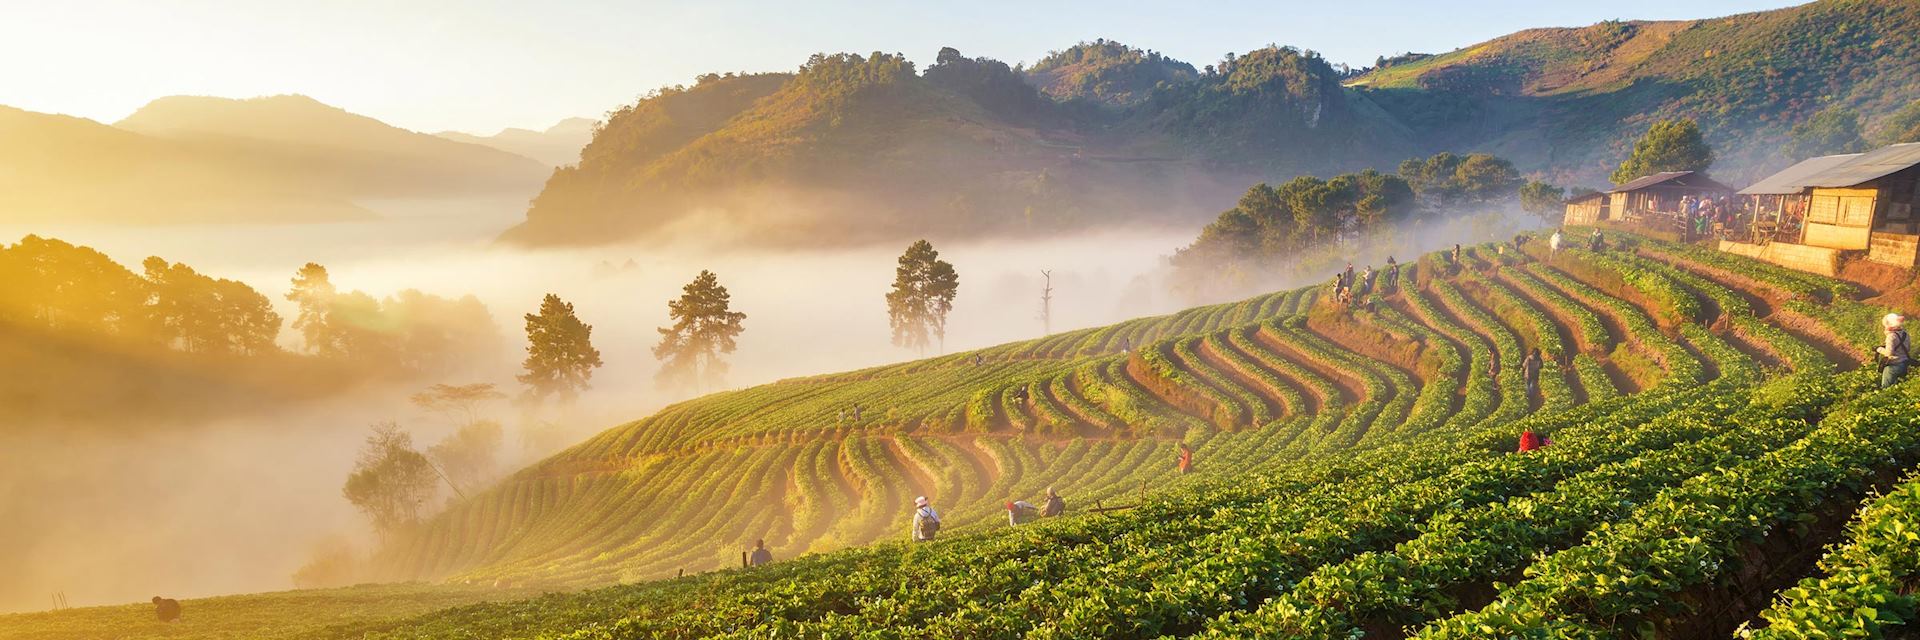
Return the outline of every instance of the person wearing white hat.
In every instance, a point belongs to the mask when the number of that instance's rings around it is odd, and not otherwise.
[[[1909,366],[1910,358],[1908,333],[1903,328],[1904,316],[1896,312],[1887,314],[1882,321],[1885,336],[1883,345],[1875,349],[1880,361],[1881,388],[1886,388],[1898,382],[1906,373]]]
[[[916,509],[912,523],[912,539],[916,541],[930,541],[934,539],[941,525],[940,516],[925,496],[918,496],[915,501]]]

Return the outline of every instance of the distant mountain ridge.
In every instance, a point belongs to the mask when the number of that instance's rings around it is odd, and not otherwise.
[[[112,126],[85,119],[0,107],[0,199],[0,222],[114,222],[121,223],[294,222],[358,219],[377,215],[360,203],[373,199],[534,192],[550,170],[537,161],[485,146],[457,142],[398,128],[299,95],[240,100],[191,96],[161,97]]]
[[[1531,175],[1567,185],[1600,186],[1635,138],[1660,117],[1696,118],[1720,157],[1713,173],[1738,183],[1792,162],[1780,149],[1792,126],[1824,108],[1856,109],[1871,127],[1920,91],[1920,9],[1911,0],[1829,0],[1801,6],[1704,20],[1611,22],[1578,28],[1531,29],[1440,55],[1408,55],[1355,78],[1309,52],[1274,46],[1224,58],[1203,68],[1109,40],[1085,41],[1024,68],[945,50],[921,73],[898,54],[816,56],[796,73],[704,77],[692,87],[669,88],[614,113],[582,154],[579,168],[557,171],[508,240],[529,244],[592,243],[725,228],[737,240],[780,243],[854,242],[931,235],[1033,234],[1141,223],[1195,225],[1228,206],[1250,183],[1397,165],[1400,160],[1441,151],[1496,153]]]
[[[577,163],[580,158],[580,152],[591,140],[598,121],[586,118],[567,118],[542,131],[519,128],[507,128],[488,137],[455,131],[443,131],[433,135],[456,141],[487,146],[537,160],[554,167]]]

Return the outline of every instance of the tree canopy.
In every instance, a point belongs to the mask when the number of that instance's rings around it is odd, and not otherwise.
[[[1860,152],[1867,150],[1868,144],[1863,137],[1859,114],[1854,111],[1836,107],[1823,110],[1796,124],[1790,131],[1790,141],[1781,149],[1789,158],[1800,159],[1828,155]]]
[[[736,347],[736,339],[744,330],[742,324],[747,314],[731,310],[730,294],[711,271],[703,270],[684,289],[680,298],[667,302],[672,326],[656,329],[662,338],[652,352],[663,364],[655,379],[663,386],[692,386],[697,389],[709,384],[717,384],[728,369],[721,355],[732,353]]]
[[[524,315],[528,344],[523,365],[524,372],[515,378],[527,387],[526,395],[537,403],[555,395],[564,403],[573,402],[579,392],[588,388],[594,369],[602,366],[601,354],[591,343],[592,326],[579,321],[572,305],[551,293],[544,297],[538,313]]]
[[[1694,121],[1685,119],[1669,119],[1657,122],[1636,142],[1631,153],[1612,174],[1610,180],[1616,184],[1622,184],[1644,176],[1662,172],[1681,171],[1704,171],[1712,165],[1714,156]]]
[[[342,495],[366,515],[376,530],[384,535],[403,525],[418,521],[421,506],[435,493],[438,480],[429,460],[414,447],[411,435],[392,422],[374,423],[362,447],[358,458],[342,489]]]
[[[936,341],[943,347],[947,315],[951,309],[959,286],[957,273],[951,263],[938,259],[938,251],[926,240],[922,239],[910,245],[898,260],[895,280],[890,291],[885,295],[894,345],[915,349],[923,353],[927,346]]]

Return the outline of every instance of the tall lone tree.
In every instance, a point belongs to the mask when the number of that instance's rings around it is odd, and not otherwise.
[[[292,326],[300,332],[306,348],[313,353],[326,356],[344,355],[345,347],[331,316],[337,292],[325,267],[311,261],[298,270],[292,280],[293,288],[285,297],[296,304],[298,311]]]
[[[354,468],[341,489],[343,497],[368,516],[374,527],[383,537],[398,527],[418,520],[420,506],[434,495],[438,479],[427,457],[414,448],[411,435],[390,421],[372,424],[372,432],[366,439]]]
[[[951,264],[938,259],[938,253],[928,241],[923,239],[911,244],[899,259],[892,290],[885,295],[895,345],[915,349],[923,354],[931,339],[938,341],[943,352],[946,319],[958,290],[958,275]]]
[[[682,297],[668,302],[669,314],[674,325],[657,329],[662,338],[652,352],[663,364],[655,380],[664,387],[691,385],[697,390],[709,383],[718,384],[728,368],[720,356],[732,353],[736,347],[736,339],[743,331],[744,312],[731,311],[729,293],[712,272],[703,270],[693,281],[683,287]]]
[[[527,395],[536,401],[543,401],[549,396],[558,395],[563,404],[572,402],[580,391],[588,388],[593,369],[602,366],[601,354],[591,343],[592,326],[581,322],[575,315],[573,306],[551,293],[544,297],[538,314],[525,314],[526,331],[529,343],[523,367],[526,372],[515,377],[528,387]]]
[[[1654,173],[1674,171],[1704,171],[1713,164],[1713,154],[1694,121],[1686,119],[1670,119],[1657,122],[1637,141],[1631,154],[1610,176],[1612,182],[1619,185]]]

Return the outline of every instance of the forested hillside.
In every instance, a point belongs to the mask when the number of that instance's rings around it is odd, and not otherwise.
[[[1920,94],[1920,43],[1909,36],[1920,29],[1920,5],[1904,0],[1828,0],[1790,8],[1703,20],[1662,22],[1614,21],[1581,28],[1532,29],[1442,54],[1380,68],[1351,82],[1361,93],[1388,110],[1429,146],[1489,151],[1553,176],[1556,182],[1601,186],[1608,168],[1626,155],[1631,140],[1660,118],[1696,119],[1717,153],[1715,175],[1739,186],[1800,159],[1783,152],[1794,126],[1827,109],[1857,114],[1870,130]]]
[[[1874,291],[1693,247],[1619,235],[1602,251],[1486,244],[1400,266],[1351,307],[1315,287],[895,366],[791,380],[689,401],[599,435],[457,505],[393,544],[379,559],[389,575],[518,589],[645,583],[416,615],[427,603],[484,600],[487,592],[455,585],[222,598],[201,626],[152,627],[173,637],[282,629],[306,637],[815,637],[891,631],[923,637],[1433,637],[1725,637],[1744,625],[1761,637],[1835,637],[1843,629],[1887,630],[1902,623],[1919,584],[1906,479],[1920,459],[1911,382],[1880,392],[1855,354],[1877,338]],[[59,636],[118,624],[119,607],[8,617],[4,629]],[[1002,505],[1053,487],[1067,498],[1067,515],[1009,529]],[[929,495],[948,521],[935,542],[904,543],[913,496]],[[735,565],[755,537],[767,540],[775,565],[691,576]],[[330,630],[301,613],[352,606]],[[1544,450],[1514,453],[1522,431],[1551,437]],[[1528,384],[1527,353],[1543,354],[1537,384]],[[1190,474],[1175,465],[1182,444],[1196,452]]]
[[[1738,185],[1807,155],[1846,149],[1791,147],[1793,128],[1819,115],[1864,126],[1867,134],[1911,127],[1891,115],[1920,93],[1920,6],[1904,0],[1828,0],[1799,7],[1703,20],[1667,22],[1620,21],[1577,28],[1532,29],[1444,54],[1395,56],[1354,79],[1311,52],[1272,46],[1197,65],[1109,40],[1082,42],[1021,68],[944,49],[922,72],[900,54],[818,55],[793,74],[703,77],[693,87],[664,90],[614,113],[579,165],[558,171],[510,239],[529,244],[585,243],[687,230],[763,242],[856,242],[905,234],[998,235],[1098,228],[1137,221],[1191,225],[1230,205],[1244,184],[1396,167],[1404,159],[1443,151],[1493,153],[1554,184],[1598,187],[1649,125],[1662,118],[1696,119],[1717,152],[1714,174]]]
[[[509,239],[532,244],[598,242],[675,230],[777,242],[850,242],[917,234],[990,235],[1064,229],[1096,229],[1129,221],[1196,222],[1249,177],[1398,162],[1412,149],[1379,114],[1342,89],[1331,66],[1314,54],[1274,47],[1254,52],[1190,81],[1147,85],[1089,80],[1096,91],[1127,93],[1126,103],[1149,99],[1127,110],[1057,102],[1005,63],[945,49],[922,73],[902,55],[881,53],[817,55],[793,74],[709,75],[691,87],[667,89],[614,113],[576,166],[558,170]],[[1064,60],[1050,68],[1075,77],[1102,75],[1098,70],[1072,69]],[[1078,90],[1060,89],[1054,95],[1072,100]]]

